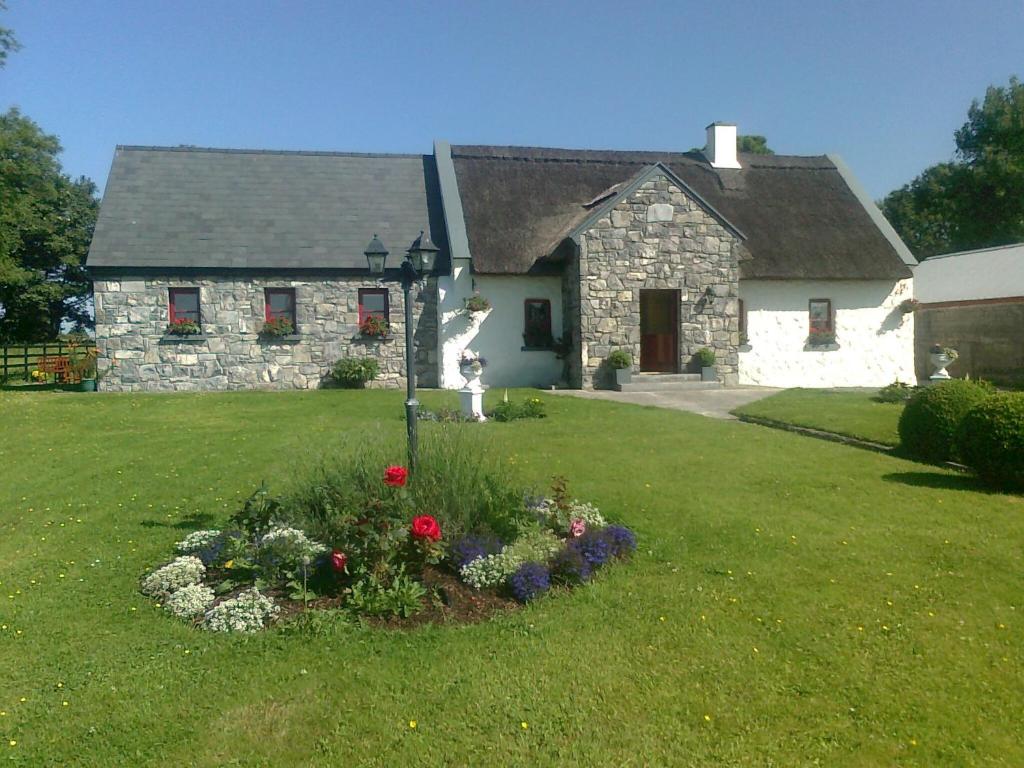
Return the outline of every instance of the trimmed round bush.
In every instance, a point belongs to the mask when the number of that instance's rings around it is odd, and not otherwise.
[[[1004,488],[1024,489],[1024,393],[998,393],[992,395],[973,407],[964,417],[958,430],[957,441],[962,459],[987,483]]]
[[[988,383],[965,380],[950,380],[925,389],[913,396],[908,402],[899,420],[899,431],[901,446],[910,455],[932,462],[942,462],[957,458],[956,441],[957,430],[968,411],[993,393],[993,388]]]

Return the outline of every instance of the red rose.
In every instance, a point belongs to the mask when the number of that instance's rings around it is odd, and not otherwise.
[[[340,551],[341,550],[333,549],[331,556],[331,564],[333,569],[337,572],[343,572],[347,563],[347,555]]]
[[[441,532],[439,524],[434,517],[427,515],[413,517],[411,529],[412,536],[417,539],[424,539],[432,541],[438,541],[441,537]]]
[[[384,474],[384,481],[386,485],[394,487],[401,487],[405,485],[407,480],[408,472],[404,467],[395,465],[387,467]]]

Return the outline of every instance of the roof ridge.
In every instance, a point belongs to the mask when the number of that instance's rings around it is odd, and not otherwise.
[[[411,159],[419,159],[430,156],[429,153],[369,153],[307,150],[287,150],[203,147],[192,145],[162,146],[152,145],[125,145],[117,144],[115,150],[120,151],[124,150],[135,151],[155,151],[209,153],[240,154],[318,156],[382,158]]]
[[[549,162],[633,165],[647,165],[656,158],[685,158],[693,161],[695,165],[709,166],[706,159],[699,151],[685,151],[630,149],[601,149],[503,145],[452,145],[452,156],[459,158],[486,159],[500,159],[514,161],[545,163]],[[746,159],[745,167],[778,169],[797,168],[805,170],[835,170],[827,154],[805,155],[760,154],[739,152],[739,156]],[[821,160],[820,166],[811,166],[804,164],[809,160]],[[795,165],[786,165],[788,159],[803,161]],[[535,156],[533,152],[548,153],[555,156]],[[459,150],[478,150],[465,152]]]

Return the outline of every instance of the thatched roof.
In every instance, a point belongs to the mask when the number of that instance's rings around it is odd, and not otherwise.
[[[627,152],[490,146],[452,146],[452,154],[475,272],[497,274],[520,274],[536,270],[556,256],[560,244],[587,213],[587,205],[655,163],[663,163],[727,221],[745,235],[745,246],[752,257],[740,265],[743,278],[782,279],[892,279],[910,277],[911,272],[893,242],[848,182],[840,168],[828,156],[739,155],[742,170],[715,170],[700,153]]]

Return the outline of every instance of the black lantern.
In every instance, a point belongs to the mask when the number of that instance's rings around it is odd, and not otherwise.
[[[376,233],[364,252],[368,262],[370,273],[376,275],[381,275],[384,271],[385,261],[389,252],[384,246]]]
[[[419,237],[415,239],[407,252],[407,256],[417,274],[421,276],[433,272],[436,258],[439,248],[433,244],[428,234],[421,230]]]

